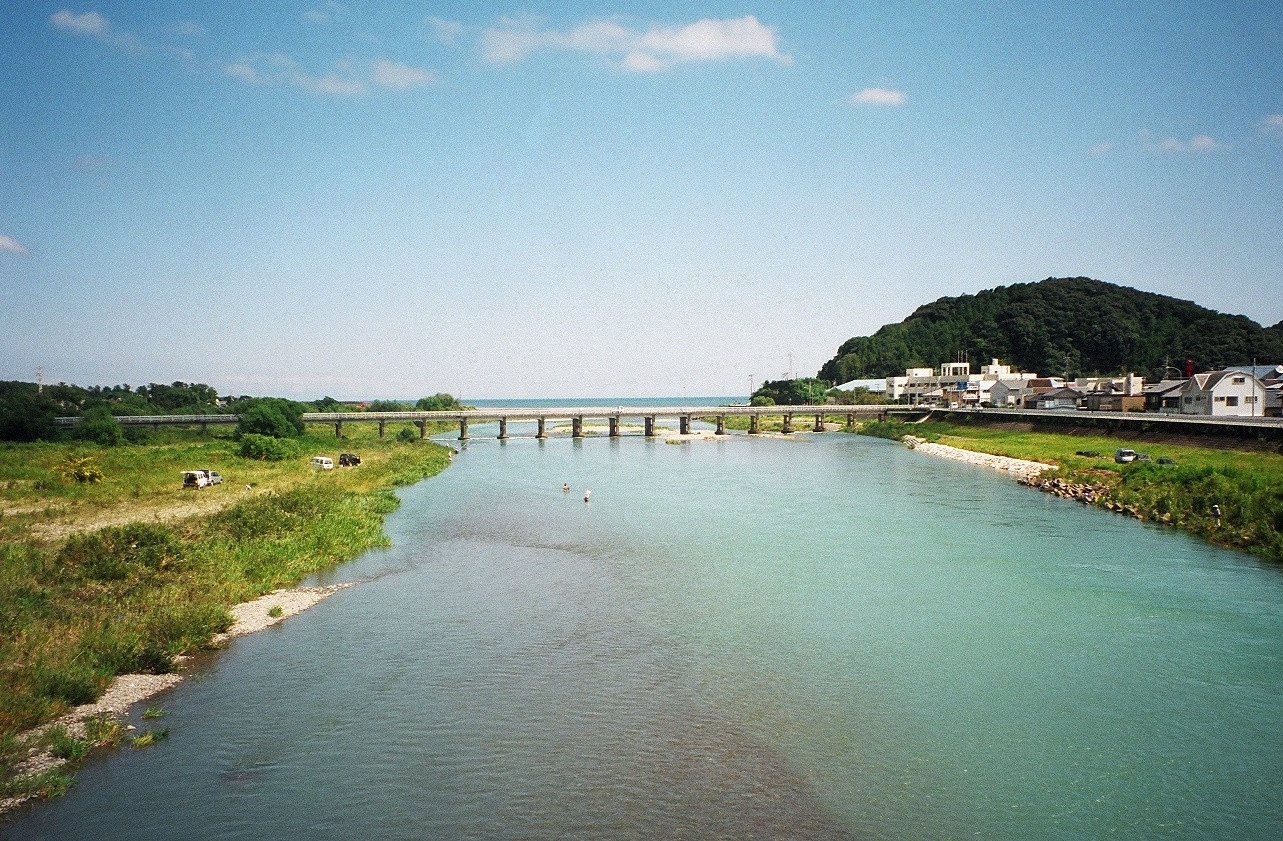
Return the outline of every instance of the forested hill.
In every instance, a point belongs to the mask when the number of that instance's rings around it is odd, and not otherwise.
[[[1068,367],[1072,376],[1135,372],[1152,379],[1161,378],[1165,362],[1180,368],[1189,357],[1199,372],[1256,361],[1262,364],[1283,364],[1283,321],[1267,329],[1244,316],[1223,314],[1191,302],[1082,277],[1058,278],[985,290],[973,295],[942,298],[920,307],[901,323],[884,325],[871,336],[853,337],[842,344],[835,357],[820,368],[819,377],[836,384],[859,378],[902,375],[907,367],[933,367],[965,357],[976,369],[994,357],[1018,370],[1060,376]]]

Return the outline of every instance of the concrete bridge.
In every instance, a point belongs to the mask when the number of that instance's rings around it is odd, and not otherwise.
[[[585,423],[604,422],[611,437],[618,437],[625,422],[640,423],[646,437],[655,437],[659,420],[675,420],[680,434],[689,434],[692,421],[708,419],[715,425],[715,434],[725,434],[727,417],[748,417],[750,434],[761,434],[763,417],[782,417],[782,432],[821,431],[824,417],[842,417],[849,428],[859,419],[920,418],[929,415],[942,418],[1034,423],[1041,426],[1090,426],[1118,432],[1154,429],[1201,434],[1262,437],[1272,440],[1283,437],[1283,419],[1256,417],[1217,417],[1130,412],[1095,412],[1058,410],[994,409],[944,409],[894,404],[869,405],[727,406],[715,407],[591,407],[479,409],[435,411],[303,413],[303,423],[333,425],[336,437],[341,437],[346,423],[377,423],[382,438],[388,423],[414,423],[422,439],[428,435],[429,424],[444,423],[458,426],[460,440],[469,440],[469,424],[498,423],[498,439],[507,439],[509,422],[536,422],[536,439],[548,438],[548,423],[570,423],[572,438],[583,438]],[[236,414],[199,415],[120,416],[115,419],[123,426],[185,426],[234,425],[240,421]],[[79,417],[56,418],[59,426],[69,427],[81,422]]]

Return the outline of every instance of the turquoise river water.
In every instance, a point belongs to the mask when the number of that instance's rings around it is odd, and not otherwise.
[[[957,839],[1271,839],[1283,834],[1283,573],[1246,555],[1215,549],[1177,533],[1039,494],[983,469],[933,458],[885,441],[831,432],[785,439],[742,436],[675,444],[641,438],[473,439],[444,474],[406,490],[387,527],[394,544],[334,571],[324,581],[361,581],[307,612],[201,660],[190,679],[159,699],[171,737],[146,751],[116,751],[89,761],[68,796],[21,811],[0,832],[11,839]]]

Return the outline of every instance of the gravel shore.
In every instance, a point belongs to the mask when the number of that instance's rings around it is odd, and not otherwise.
[[[911,436],[906,436],[901,440],[911,449],[936,456],[985,467],[1008,473],[1017,480],[1030,480],[1047,470],[1054,470],[1057,466],[1038,462],[976,452],[930,442]]]

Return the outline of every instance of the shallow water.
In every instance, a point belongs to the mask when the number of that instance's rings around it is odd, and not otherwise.
[[[326,578],[366,582],[202,662],[195,677],[161,699],[171,738],[144,752],[120,751],[89,763],[68,797],[24,811],[0,833],[15,839],[354,838],[497,839],[648,838],[1276,838],[1283,821],[1283,581],[1278,570],[1174,533],[1039,494],[979,468],[935,459],[877,439],[832,435],[667,444],[638,437],[499,441],[475,437],[445,474],[411,488],[387,525],[394,547],[367,555]]]

